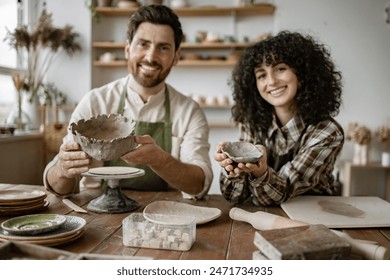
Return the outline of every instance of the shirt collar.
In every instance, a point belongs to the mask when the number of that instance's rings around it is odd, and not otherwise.
[[[158,103],[162,102],[164,100],[164,96],[165,88],[164,86],[156,95],[150,96],[145,104]],[[131,89],[129,84],[131,83],[129,81],[126,86],[127,88],[127,93],[128,97],[129,97],[138,104],[144,104],[143,100],[142,99],[139,94]],[[129,78],[130,79],[132,79],[131,74]]]
[[[299,138],[301,134],[305,127],[304,121],[303,120],[300,114],[296,114],[288,121],[286,125],[280,128],[277,123],[276,116],[277,115],[273,114],[273,118],[270,129],[269,129],[268,133],[268,137],[271,138],[274,133],[279,130],[285,134],[289,135],[293,141],[298,141]]]

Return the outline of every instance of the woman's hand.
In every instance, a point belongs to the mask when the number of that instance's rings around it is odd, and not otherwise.
[[[261,151],[263,155],[257,163],[237,163],[230,159],[229,159],[227,155],[222,152],[223,147],[228,142],[222,142],[217,145],[214,155],[214,159],[219,163],[221,167],[225,169],[228,173],[230,177],[237,177],[243,173],[251,173],[253,177],[257,178],[262,176],[268,170],[267,159],[266,148],[260,144],[255,146]]]

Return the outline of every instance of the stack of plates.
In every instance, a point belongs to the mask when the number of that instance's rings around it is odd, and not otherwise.
[[[58,246],[75,240],[82,236],[85,230],[86,220],[80,217],[74,216],[67,216],[52,214],[36,214],[34,215],[30,215],[22,216],[7,220],[1,224],[0,231],[0,240],[20,241],[35,244],[49,246]],[[33,231],[25,229],[29,227],[31,229],[35,227],[41,229]],[[50,230],[46,230],[49,225]],[[46,231],[41,231],[44,227]]]
[[[47,197],[45,191],[35,190],[28,191],[24,190],[0,190],[0,216],[13,216],[26,214],[35,213],[45,210],[48,206],[49,202],[44,199]]]

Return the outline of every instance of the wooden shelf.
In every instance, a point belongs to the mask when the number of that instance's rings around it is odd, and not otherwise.
[[[250,43],[210,43],[204,42],[206,43],[182,43],[181,46],[182,49],[231,49],[233,48],[236,49],[249,47]],[[121,49],[125,47],[125,42],[121,42],[101,41],[97,41],[92,43],[92,47],[96,48],[113,49]]]
[[[235,123],[231,122],[221,122],[213,121],[209,121],[208,124],[211,127],[215,127],[230,128],[237,127],[237,125]]]
[[[226,67],[230,67],[235,65],[236,61],[230,60],[180,60],[176,66],[174,67]],[[124,60],[117,60],[109,62],[104,62],[96,60],[97,61],[94,61],[93,65],[99,67],[123,67],[127,66],[127,62]]]
[[[236,63],[236,61],[234,60],[180,60],[176,66],[181,67],[228,67],[234,66]]]
[[[125,42],[121,42],[105,41],[96,41],[92,43],[92,47],[95,48],[116,49],[123,49],[125,46]]]
[[[201,104],[201,106],[200,104],[201,108],[208,109],[231,109],[232,105],[209,105]]]
[[[102,67],[123,67],[127,66],[127,61],[125,60],[117,60],[109,62],[104,62],[96,60],[96,61],[93,62],[94,67],[95,66]]]
[[[175,13],[179,16],[213,16],[242,15],[246,16],[251,15],[272,15],[275,11],[275,6],[271,4],[260,4],[256,5],[242,7],[222,7],[213,6],[193,7],[189,7],[173,9]],[[135,12],[139,8],[128,8],[106,7],[96,7],[95,9],[96,13],[106,16],[128,16]]]

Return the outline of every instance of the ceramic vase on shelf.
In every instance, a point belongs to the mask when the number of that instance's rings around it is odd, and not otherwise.
[[[40,129],[41,120],[40,105],[39,98],[37,94],[34,95],[34,97],[30,98],[31,94],[29,93],[25,93],[24,95],[23,93],[21,108],[22,106],[22,111],[28,116],[29,122],[26,127],[26,129],[31,130],[36,130]]]
[[[381,159],[381,165],[385,167],[390,167],[390,152],[382,152]]]
[[[353,164],[360,165],[367,165],[369,161],[369,145],[365,144],[361,144],[355,143],[354,150],[353,160]]]
[[[17,105],[14,109],[13,108],[7,118],[6,123],[15,127],[15,133],[22,132],[23,132],[28,128],[31,121],[28,115],[23,111],[21,106]]]

